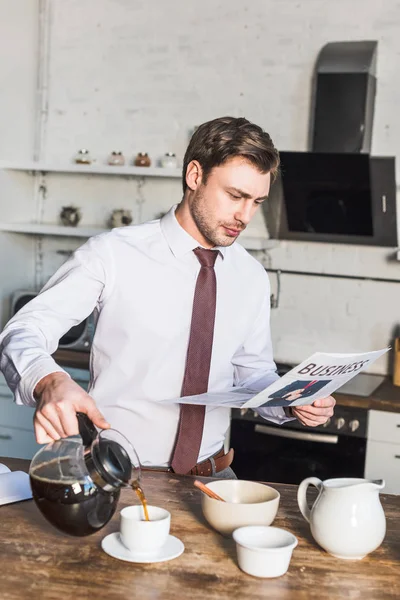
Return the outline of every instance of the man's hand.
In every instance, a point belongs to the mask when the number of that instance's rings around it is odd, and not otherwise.
[[[316,400],[313,404],[304,406],[292,406],[291,409],[292,414],[304,425],[309,426],[316,426],[324,424],[334,413],[334,407],[336,403],[335,399],[331,396],[322,399]]]
[[[91,419],[94,425],[102,429],[106,429],[110,426],[97,408],[94,401],[80,386],[64,373],[58,372],[49,375],[40,380],[34,389],[34,395],[37,400],[37,406],[34,417],[34,427],[37,443],[42,444],[65,437],[79,434],[76,412],[83,412]]]

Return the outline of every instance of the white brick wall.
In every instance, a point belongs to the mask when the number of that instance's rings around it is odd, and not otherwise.
[[[310,82],[318,51],[328,41],[378,39],[378,82],[373,139],[373,154],[396,155],[400,133],[399,102],[400,2],[396,0],[272,0],[155,0],[145,3],[138,0],[49,0],[51,15],[48,100],[49,108],[43,158],[56,162],[68,162],[79,147],[88,147],[101,163],[112,149],[123,150],[130,159],[138,151],[148,151],[154,159],[170,150],[182,157],[193,125],[222,114],[243,115],[266,128],[280,149],[306,150],[309,116]],[[356,351],[375,349],[388,344],[399,319],[400,285],[283,275],[280,307],[273,312],[272,322],[276,357],[280,360],[300,360],[307,353],[318,349]],[[36,41],[38,0],[0,0],[0,80],[3,86],[0,101],[0,157],[18,159],[33,155]],[[119,179],[51,175],[48,179],[48,196],[44,209],[44,221],[55,222],[61,206],[72,202],[82,207],[86,225],[103,225],[113,207],[132,208],[136,220],[150,218],[181,197],[179,182],[147,181],[143,191],[145,202],[140,211],[136,182]],[[387,263],[387,250],[286,242],[265,258],[273,268],[291,269],[293,264],[309,272],[316,266],[329,272],[349,270],[354,274],[400,278],[400,264]],[[72,248],[76,241],[44,240],[44,280],[63,259],[55,253],[58,248]],[[7,264],[0,263],[4,297],[14,285],[21,285],[7,269]],[[18,236],[1,236],[0,246],[11,245],[16,252],[29,243]],[[261,214],[250,230],[254,234],[266,232]],[[387,362],[384,358],[374,370],[386,372]],[[32,267],[25,274],[27,284],[33,284]],[[4,60],[6,50],[16,59],[11,63]],[[0,198],[4,198],[5,183],[0,179]],[[18,189],[29,186],[20,179]]]

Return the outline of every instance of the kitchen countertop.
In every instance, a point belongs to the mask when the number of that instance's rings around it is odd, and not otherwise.
[[[80,351],[64,349],[59,349],[54,352],[52,356],[57,363],[62,367],[68,367],[84,369],[89,369],[90,363],[90,353],[86,351]]]
[[[387,377],[378,388],[367,397],[350,394],[345,394],[336,392],[332,394],[336,400],[338,405],[368,409],[400,413],[400,387],[393,385],[391,378]]]
[[[345,597],[386,600],[400,597],[399,563],[400,559],[400,496],[380,495],[387,519],[387,534],[382,546],[361,561],[347,561],[333,558],[318,547],[311,537],[308,526],[298,510],[296,499],[297,486],[272,484],[281,494],[281,503],[274,525],[288,529],[298,537],[299,545],[294,551],[288,573],[277,579],[258,579],[245,574],[238,569],[233,539],[223,537],[209,528],[202,516],[200,504],[201,492],[194,488],[192,478],[163,473],[143,473],[143,485],[149,503],[167,508],[172,513],[171,532],[185,543],[185,553],[178,558],[169,562],[145,565],[123,562],[112,558],[101,551],[100,542],[105,535],[118,530],[118,512],[123,507],[137,502],[131,491],[123,490],[117,512],[109,524],[96,534],[83,538],[74,538],[60,533],[45,521],[32,500],[0,507],[0,593],[2,600],[18,600],[27,598],[45,600],[80,599],[111,600],[135,598],[139,600],[189,598],[193,600],[240,599],[309,600],[325,598],[333,600]],[[0,459],[12,469],[28,469],[29,462],[15,459]]]

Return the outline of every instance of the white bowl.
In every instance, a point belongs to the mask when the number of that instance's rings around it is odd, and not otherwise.
[[[212,527],[224,535],[231,535],[234,530],[246,525],[269,525],[273,522],[278,510],[280,495],[278,491],[271,487],[261,483],[243,480],[218,480],[205,484],[226,501],[224,502],[212,498],[202,493],[202,508],[205,518]]]
[[[297,546],[298,542],[297,538],[292,534],[286,530],[274,527],[253,526],[239,528],[233,532],[233,537],[236,543],[237,554],[239,567],[248,574],[257,577],[262,577],[266,578],[279,577],[287,572],[290,562],[293,550]]]

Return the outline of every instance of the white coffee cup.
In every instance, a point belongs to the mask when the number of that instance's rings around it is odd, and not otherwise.
[[[120,514],[120,538],[125,547],[134,553],[153,553],[160,549],[166,542],[169,534],[171,516],[169,512],[162,508],[154,506],[148,506],[149,521],[145,521],[143,506],[129,506],[123,509]]]

